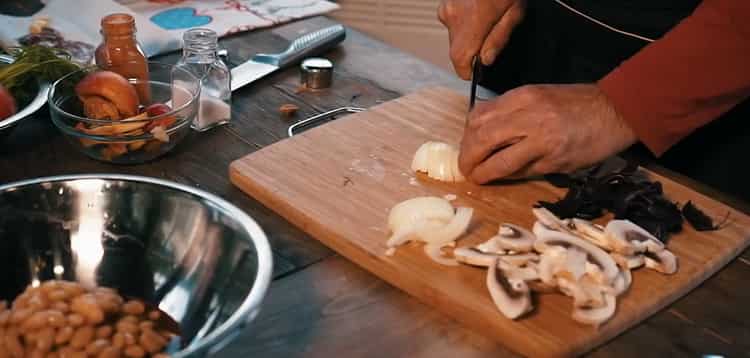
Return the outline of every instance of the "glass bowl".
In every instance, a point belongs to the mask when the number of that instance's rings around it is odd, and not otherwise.
[[[129,82],[138,88],[147,88],[150,93],[149,99],[141,101],[138,116],[123,120],[93,119],[84,116],[83,104],[76,94],[75,87],[80,80],[90,73],[101,70],[96,67],[90,67],[68,74],[52,84],[48,97],[51,116],[53,122],[71,144],[84,154],[94,159],[117,164],[134,164],[143,163],[157,158],[172,150],[188,135],[192,123],[198,112],[200,92],[200,80],[185,69],[177,68],[169,64],[148,62],[149,79],[146,81],[128,77]],[[171,108],[168,112],[150,116],[145,112],[147,108],[156,104],[166,104]]]

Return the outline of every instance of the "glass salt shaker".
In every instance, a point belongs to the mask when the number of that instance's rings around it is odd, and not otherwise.
[[[218,38],[217,33],[209,29],[197,28],[186,31],[183,35],[183,53],[182,57],[175,66],[175,70],[184,69],[196,76],[201,82],[199,109],[192,125],[193,130],[205,131],[219,125],[228,123],[231,118],[231,77],[230,70],[217,54]],[[173,83],[179,80],[175,78],[176,71],[173,71]]]

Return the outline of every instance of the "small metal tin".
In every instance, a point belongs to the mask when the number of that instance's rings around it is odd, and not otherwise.
[[[300,67],[301,83],[304,86],[311,89],[323,89],[331,86],[333,74],[333,63],[327,59],[323,58],[308,58],[302,62]]]

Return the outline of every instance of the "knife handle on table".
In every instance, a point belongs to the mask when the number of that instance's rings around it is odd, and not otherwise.
[[[253,57],[253,61],[269,64],[281,68],[297,62],[315,53],[319,53],[331,48],[344,40],[346,36],[346,32],[345,27],[339,24],[318,30],[302,36],[294,40],[285,51],[277,54],[258,54]]]

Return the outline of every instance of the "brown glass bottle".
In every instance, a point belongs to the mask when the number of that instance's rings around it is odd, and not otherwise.
[[[95,51],[96,64],[101,68],[118,73],[131,81],[136,80],[136,89],[139,95],[141,105],[150,105],[150,88],[148,84],[149,77],[147,59],[138,42],[135,35],[136,31],[135,20],[132,15],[121,13],[106,15],[101,21],[101,33],[103,37],[103,41]]]

